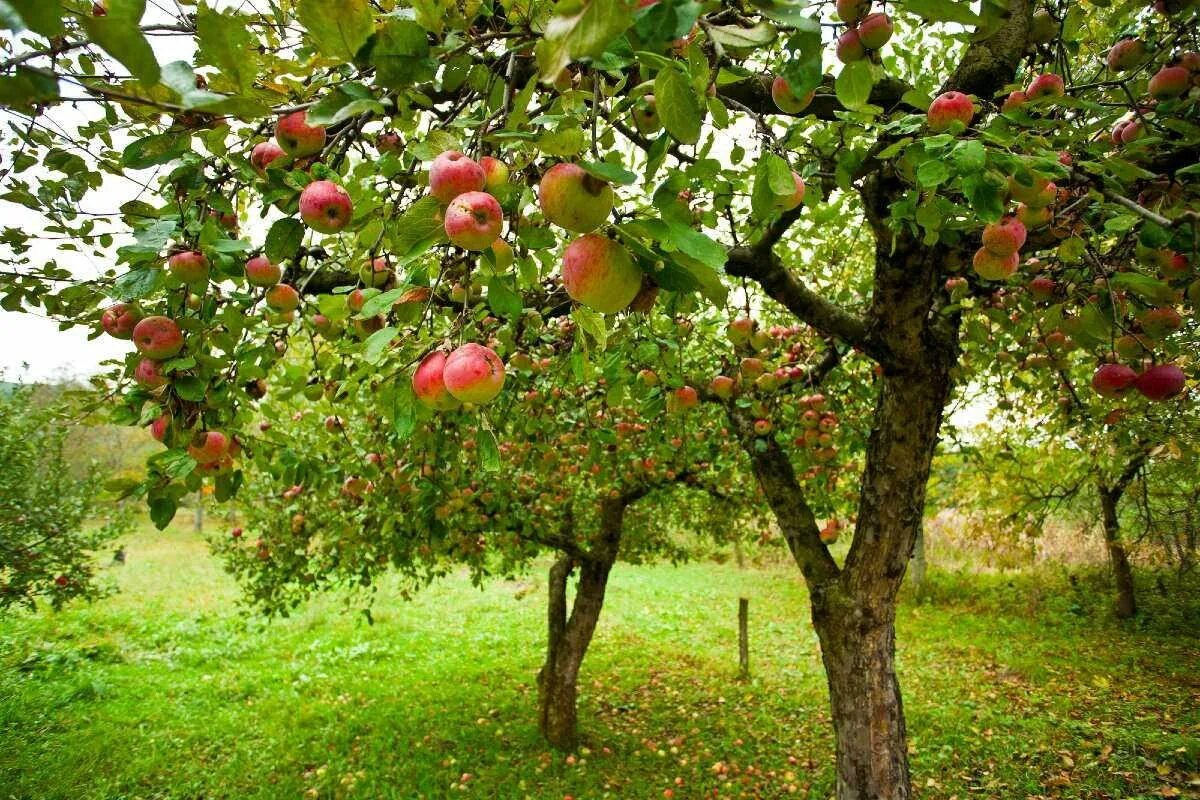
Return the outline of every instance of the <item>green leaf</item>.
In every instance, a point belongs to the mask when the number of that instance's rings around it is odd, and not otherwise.
[[[1168,299],[1172,296],[1172,291],[1169,285],[1155,278],[1136,272],[1118,272],[1111,279],[1112,285],[1132,292],[1150,303],[1158,303]]]
[[[860,108],[867,103],[874,84],[874,78],[871,63],[865,59],[848,63],[842,70],[835,80],[835,92],[840,102],[847,108],[853,110]]]
[[[751,4],[765,16],[788,25],[799,26],[810,19],[803,15],[809,5],[808,0],[752,0]]]
[[[499,315],[512,319],[520,316],[523,310],[521,298],[510,286],[511,279],[501,275],[493,275],[488,282],[488,288],[487,301],[490,308]]]
[[[28,109],[33,106],[55,101],[59,98],[58,81],[54,75],[40,69],[18,66],[13,76],[0,76],[0,105],[16,109]]]
[[[912,13],[917,14],[927,21],[932,22],[955,22],[964,25],[973,26],[979,24],[980,18],[971,8],[972,0],[900,0],[897,5]]]
[[[584,306],[578,306],[571,311],[571,316],[581,330],[588,334],[596,343],[598,349],[602,350],[606,347],[607,339],[607,330],[603,315]]]
[[[267,234],[264,247],[264,252],[268,259],[273,262],[278,263],[294,256],[302,244],[306,229],[300,221],[290,217],[280,219],[273,223]]]
[[[369,364],[377,364],[381,358],[385,350],[391,342],[399,333],[399,328],[389,326],[375,332],[368,337],[364,344],[363,351],[363,358]]]
[[[405,379],[394,382],[395,392],[393,401],[392,414],[393,429],[398,437],[402,440],[407,439],[415,429],[416,421],[416,401],[412,389],[412,385],[410,380]]]
[[[542,40],[537,44],[536,55],[540,78],[544,83],[552,83],[571,61],[598,58],[607,48],[610,43],[626,31],[632,22],[631,5],[623,0],[559,0],[554,9],[554,15],[547,21]]]
[[[480,430],[477,439],[481,469],[490,472],[497,472],[501,467],[500,453],[495,434],[489,429],[485,428]]]
[[[712,268],[719,269],[724,266],[727,256],[725,248],[701,232],[681,223],[671,221],[666,224],[670,235],[670,241],[676,246],[678,250]]]
[[[63,10],[59,3],[46,0],[0,0],[0,27],[16,31],[26,28],[46,37],[56,36],[62,33],[63,27],[61,18]]]
[[[160,287],[162,279],[162,271],[158,269],[147,268],[131,270],[121,276],[114,282],[112,293],[115,298],[125,301],[137,300],[148,296]]]
[[[412,204],[395,224],[392,240],[393,250],[398,263],[402,264],[422,254],[445,237],[444,225],[441,215],[441,207],[436,198],[426,195]]]
[[[916,172],[916,177],[919,185],[926,188],[934,187],[946,181],[950,176],[950,169],[946,162],[938,158],[931,158],[921,163]]]
[[[1007,184],[993,173],[987,172],[978,172],[967,175],[962,181],[963,192],[970,202],[972,208],[984,223],[996,222],[1003,214]]]
[[[162,530],[166,528],[173,519],[177,511],[177,505],[174,499],[167,497],[157,497],[149,500],[149,514],[152,521],[158,530]]]
[[[176,394],[183,399],[192,402],[202,402],[207,394],[207,387],[205,383],[199,379],[193,376],[182,376],[173,381],[172,386]]]
[[[110,0],[107,5],[107,15],[98,17],[87,14],[79,15],[78,20],[88,34],[89,39],[107,52],[128,69],[132,75],[148,87],[157,84],[160,78],[160,70],[153,51],[139,27],[145,8],[146,0]]]
[[[122,164],[131,169],[144,169],[172,161],[180,157],[191,148],[189,137],[173,134],[157,134],[133,141],[122,151]]]
[[[378,32],[369,58],[376,68],[376,83],[387,88],[403,88],[420,81],[432,78],[436,71],[436,64],[429,56],[430,50],[426,32],[421,26],[410,20],[397,19],[388,21]]]
[[[359,50],[374,32],[374,19],[368,0],[299,0],[297,12],[301,24],[306,28],[318,50],[324,55],[347,62],[352,61]]]
[[[664,126],[674,139],[685,144],[694,144],[699,141],[704,108],[690,81],[680,68],[673,66],[659,72],[654,84],[657,109]]]
[[[819,20],[801,16],[791,23],[797,28],[789,38],[789,43],[796,49],[794,55],[784,63],[782,73],[796,95],[801,96],[818,87],[824,78],[822,62],[824,50]]]
[[[727,48],[746,50],[750,50],[765,46],[773,42],[776,37],[776,29],[768,23],[760,23],[749,28],[745,28],[734,25],[711,25],[706,30],[714,41]]]
[[[197,63],[215,66],[220,70],[222,76],[231,81],[239,92],[249,91],[258,73],[259,61],[248,25],[249,16],[223,14],[202,3],[197,12],[196,26],[198,47],[197,52]]]
[[[579,165],[590,174],[603,180],[621,185],[631,185],[636,182],[637,175],[621,165],[608,162],[598,162],[582,161]]]
[[[356,318],[367,319],[389,311],[395,303],[408,289],[404,286],[400,286],[375,295],[366,300]]]

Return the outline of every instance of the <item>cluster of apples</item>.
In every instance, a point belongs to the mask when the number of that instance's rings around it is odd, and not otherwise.
[[[324,148],[326,141],[326,130],[324,126],[309,124],[306,111],[300,110],[281,117],[276,126],[274,140],[257,144],[252,150],[250,158],[251,165],[262,176],[270,165],[282,160],[286,163],[299,162],[319,154]],[[353,218],[353,205],[349,194],[335,182],[328,180],[318,180],[308,183],[301,192],[299,206],[301,219],[310,228],[321,233],[330,234],[340,232]]]
[[[1132,387],[1149,400],[1161,402],[1179,395],[1185,387],[1185,374],[1176,364],[1162,364],[1149,366],[1139,373],[1129,366],[1118,363],[1107,363],[1100,366],[1093,375],[1092,388],[1101,396],[1107,398],[1118,398],[1126,394]]]
[[[837,42],[836,51],[837,58],[844,63],[849,63],[867,58],[869,54],[882,48],[890,39],[893,33],[893,25],[887,14],[881,12],[871,13],[871,0],[837,0],[836,7],[839,18],[847,25],[847,30],[841,34]]]
[[[1161,102],[1179,100],[1200,85],[1200,53],[1188,52],[1179,56],[1158,70],[1148,81],[1147,90],[1151,100]],[[1157,104],[1147,103],[1127,114],[1115,124],[1111,132],[1111,140],[1114,147],[1120,148],[1140,139],[1146,133],[1146,123],[1161,108]],[[1124,72],[1141,66],[1151,54],[1141,38],[1127,37],[1117,42],[1109,51],[1106,58],[1107,67],[1114,72]]]
[[[492,402],[502,390],[505,379],[505,367],[498,355],[491,348],[475,343],[467,343],[447,354],[442,350],[435,350],[426,355],[416,368],[412,377],[412,388],[419,401],[430,408],[439,411],[455,410],[465,403],[480,405]]]

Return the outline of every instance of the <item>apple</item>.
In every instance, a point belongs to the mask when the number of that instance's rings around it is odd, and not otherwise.
[[[1014,252],[1007,256],[999,256],[982,247],[975,254],[973,261],[973,268],[978,275],[986,280],[1003,280],[1015,273],[1019,263],[1019,254]]]
[[[497,268],[500,270],[505,270],[512,266],[514,262],[514,251],[512,247],[508,242],[501,238],[497,238],[491,245],[491,252]]]
[[[294,158],[298,158],[317,154],[323,149],[326,139],[325,127],[309,125],[306,112],[302,110],[284,116],[278,121],[275,131],[275,139],[284,152]]]
[[[585,171],[582,167],[569,163],[560,163],[550,168],[541,179],[538,191],[539,204],[546,219],[553,224],[575,233],[589,233],[602,225],[612,212],[614,200],[613,190],[609,184]]]
[[[1010,176],[1008,183],[1009,191],[1013,199],[1035,209],[1043,208],[1053,203],[1057,196],[1057,185],[1044,178],[1034,176],[1032,184],[1024,184],[1014,176]]]
[[[101,316],[101,326],[106,333],[114,338],[125,340],[131,340],[134,328],[141,319],[141,313],[139,308],[133,304],[117,303],[105,309]]]
[[[224,433],[217,431],[206,431],[195,434],[187,448],[188,454],[201,465],[212,464],[219,461],[229,451],[229,441]]]
[[[266,141],[255,145],[251,152],[250,161],[251,165],[260,176],[265,174],[265,170],[275,162],[281,159],[287,160],[287,153],[274,141]]]
[[[726,330],[726,334],[731,343],[737,346],[747,344],[754,332],[755,322],[751,318],[745,317],[741,317],[729,323]]]
[[[887,14],[879,12],[867,15],[858,25],[858,33],[863,46],[870,50],[879,50],[889,41],[893,33],[893,25]]]
[[[356,288],[347,294],[346,299],[348,309],[353,314],[359,313],[363,308],[367,298],[362,289]]]
[[[642,385],[651,388],[659,385],[660,381],[659,376],[653,370],[647,369],[641,369],[637,374],[637,378]]]
[[[171,419],[168,413],[163,413],[149,424],[148,429],[151,436],[159,442],[163,442],[166,437],[167,432]]]
[[[393,132],[382,132],[376,138],[376,148],[381,153],[401,154],[403,148],[402,140],[400,136]]]
[[[1109,69],[1114,72],[1126,71],[1139,65],[1145,58],[1146,53],[1144,43],[1138,38],[1127,37],[1117,42],[1109,51],[1106,58],[1106,62]]]
[[[712,394],[722,399],[730,399],[733,395],[736,384],[732,378],[724,375],[718,375],[711,380],[709,388]]]
[[[1038,9],[1034,14],[1031,20],[1028,38],[1031,44],[1045,44],[1053,41],[1059,36],[1060,24],[1044,9]]]
[[[271,287],[265,292],[264,299],[269,308],[277,312],[291,312],[296,310],[300,303],[300,295],[291,285],[279,283]]]
[[[793,171],[792,173],[794,184],[794,189],[792,193],[787,195],[776,195],[774,202],[775,208],[782,211],[788,211],[793,209],[800,205],[803,200],[805,192],[805,183],[803,179],[797,172]]]
[[[1136,372],[1127,366],[1120,364],[1103,364],[1095,372],[1092,379],[1092,388],[1099,395],[1106,398],[1115,398],[1124,394],[1134,383],[1137,377]]]
[[[1165,306],[1150,309],[1142,313],[1138,318],[1144,332],[1153,339],[1160,339],[1179,329],[1183,323],[1182,317],[1173,307]]]
[[[466,250],[479,251],[489,248],[499,236],[503,222],[503,212],[497,200],[490,194],[480,191],[469,191],[454,198],[446,210],[444,222],[444,228],[447,236],[452,243]]]
[[[499,395],[505,381],[505,370],[503,364],[495,352],[489,348],[475,343],[466,343],[455,350],[446,358],[443,369],[442,378],[446,390],[460,402],[478,404],[489,403]]]
[[[1030,281],[1027,287],[1031,294],[1035,299],[1044,301],[1052,299],[1055,295],[1057,287],[1056,281],[1047,277],[1041,276],[1035,278]]]
[[[172,255],[168,260],[168,268],[172,275],[182,282],[190,284],[207,281],[209,274],[209,265],[207,259],[200,251],[183,251]]]
[[[635,129],[644,136],[650,136],[661,130],[662,124],[657,109],[655,98],[653,94],[647,94],[636,102],[631,112],[631,116]]]
[[[133,373],[134,382],[146,389],[156,389],[169,384],[169,379],[162,373],[160,363],[148,358],[139,359]]]
[[[182,350],[184,342],[182,333],[178,325],[166,316],[150,316],[139,321],[133,329],[132,339],[136,347],[144,356],[156,360],[162,360],[172,357]]]
[[[1019,251],[1026,241],[1026,227],[1015,217],[1003,217],[999,222],[985,226],[982,236],[982,245],[994,255],[1007,257]]]
[[[271,287],[278,283],[282,276],[282,269],[277,265],[273,263],[264,255],[260,255],[248,260],[245,265],[245,274],[248,283],[254,286],[263,287]]]
[[[349,194],[337,184],[327,180],[319,180],[308,184],[301,193],[299,203],[300,216],[306,225],[321,233],[331,234],[342,230],[349,222],[353,214],[353,206]]]
[[[1024,105],[1027,100],[1026,93],[1022,90],[1016,90],[1009,93],[1001,107],[1001,112],[1006,113],[1016,110]]]
[[[372,288],[379,288],[385,286],[393,277],[392,269],[384,257],[377,257],[363,264],[359,271],[359,277],[363,284]]]
[[[1061,76],[1051,73],[1043,73],[1033,79],[1026,89],[1026,96],[1029,101],[1034,101],[1046,98],[1055,98],[1062,97],[1065,93],[1065,85]]]
[[[479,160],[479,164],[484,173],[484,188],[491,193],[507,185],[510,173],[508,166],[497,158],[490,156],[485,156]]]
[[[773,429],[773,425],[771,421],[767,419],[756,419],[753,425],[755,434],[761,436],[765,436],[771,433]]]
[[[696,407],[699,402],[698,392],[688,384],[674,390],[671,394],[668,399],[669,406],[676,411],[686,410]]]
[[[564,250],[562,268],[564,287],[571,298],[592,309],[607,314],[616,313],[627,308],[640,291],[643,275],[626,249],[617,242],[598,234],[587,234],[572,241]]]
[[[1168,66],[1162,68],[1149,80],[1148,87],[1149,93],[1156,99],[1163,100],[1176,98],[1187,92],[1191,83],[1191,73],[1183,66]]]
[[[837,0],[836,5],[836,11],[840,20],[848,25],[855,25],[869,13],[871,6],[871,0]]]
[[[447,357],[443,351],[435,350],[428,354],[419,364],[413,374],[412,383],[414,394],[421,403],[434,410],[447,411],[459,408],[460,402],[446,390],[443,375]]]
[[[459,151],[444,151],[436,157],[429,170],[429,192],[444,205],[449,205],[457,196],[470,192],[480,192],[486,185],[486,176],[484,170],[480,165]]]
[[[840,35],[836,44],[836,56],[842,63],[847,64],[864,59],[866,53],[866,49],[856,28],[850,28]]]
[[[795,95],[786,79],[781,76],[776,76],[771,85],[771,96],[777,108],[781,111],[788,114],[797,114],[803,112],[810,104],[815,96],[815,90],[810,91],[800,98]]]
[[[1144,397],[1153,401],[1161,401],[1169,399],[1181,393],[1185,385],[1185,376],[1183,372],[1178,366],[1171,364],[1152,366],[1137,377],[1134,386]]]
[[[1053,212],[1049,207],[1035,208],[1019,202],[1016,213],[1016,217],[1026,229],[1037,229],[1048,225],[1053,219]]]
[[[936,133],[947,132],[959,132],[967,127],[972,121],[974,114],[974,106],[970,97],[960,92],[952,91],[941,94],[932,101],[927,113],[927,123],[930,130]]]

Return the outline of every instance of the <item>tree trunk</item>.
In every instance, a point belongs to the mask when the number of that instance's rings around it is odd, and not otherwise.
[[[922,525],[918,530],[915,542],[910,568],[910,581],[916,596],[921,597],[927,566],[925,551],[925,539],[924,526]]]
[[[1118,491],[1100,486],[1099,491],[1103,516],[1103,525],[1105,542],[1113,572],[1117,593],[1115,615],[1122,620],[1132,618],[1136,613],[1136,601],[1132,570],[1126,551],[1120,539],[1119,522],[1117,511],[1120,495]]]
[[[739,680],[746,680],[750,678],[749,655],[748,614],[749,599],[741,596],[738,605],[738,628]]]

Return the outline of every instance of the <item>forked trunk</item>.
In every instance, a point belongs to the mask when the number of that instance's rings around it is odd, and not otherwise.
[[[1099,492],[1102,506],[1104,537],[1113,572],[1117,595],[1115,609],[1116,616],[1121,619],[1131,619],[1136,613],[1136,598],[1132,571],[1126,550],[1120,538],[1119,520],[1117,510],[1120,494],[1101,486]]]

